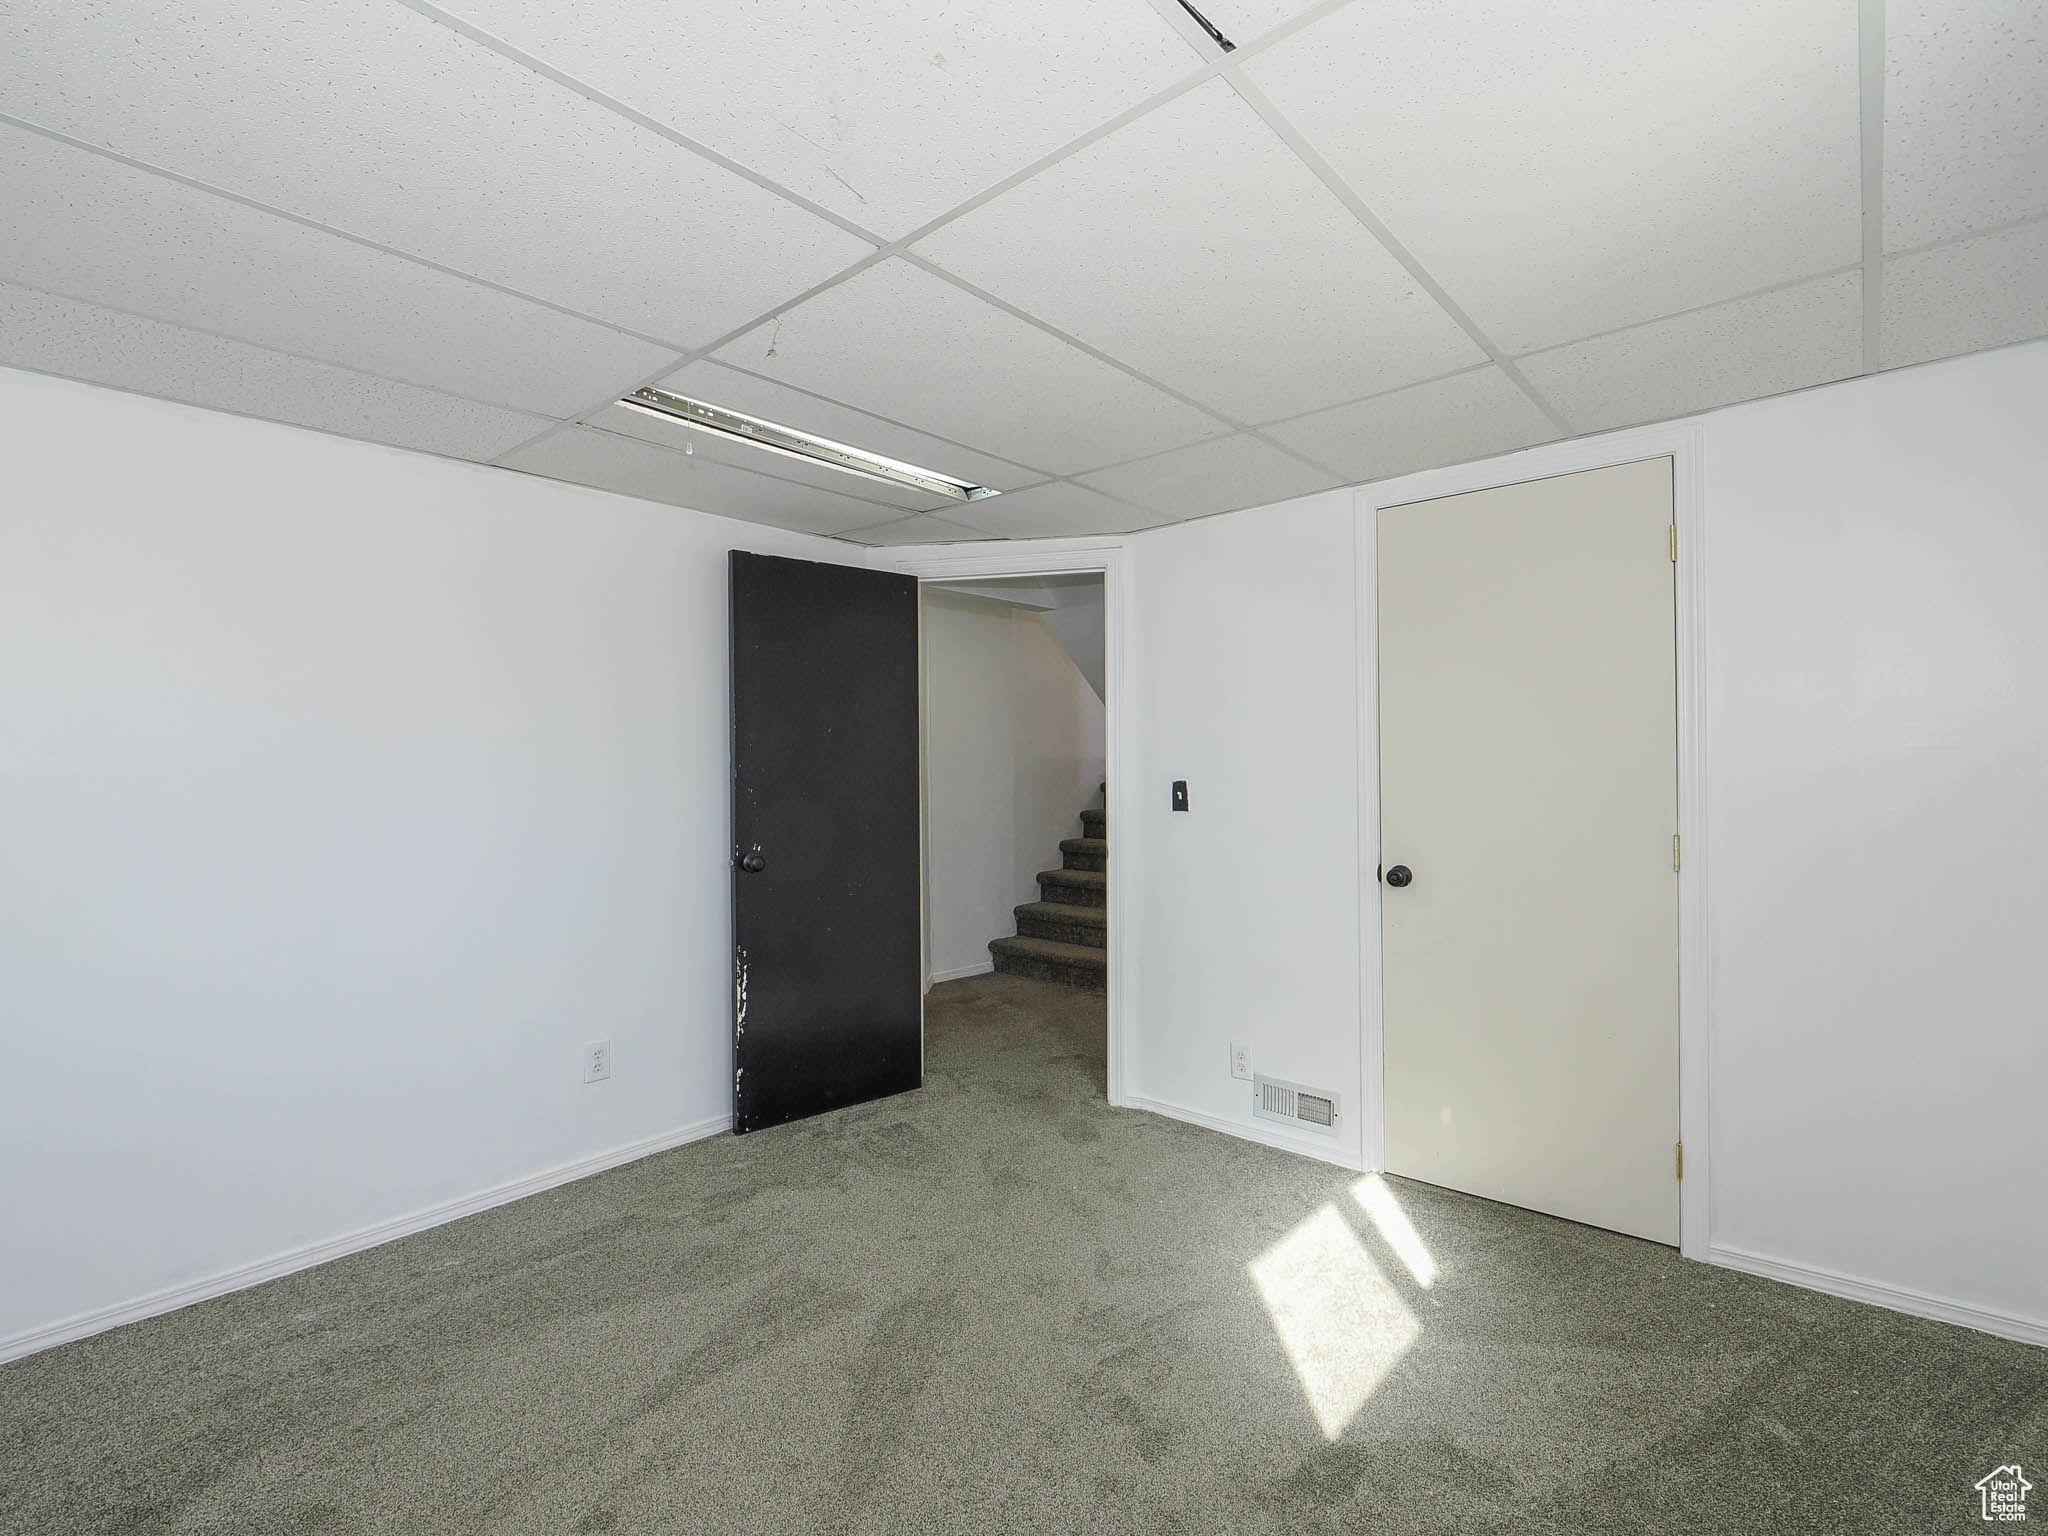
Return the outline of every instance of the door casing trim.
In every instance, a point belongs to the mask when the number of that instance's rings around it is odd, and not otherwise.
[[[1679,554],[1675,573],[1678,805],[1682,858],[1678,873],[1679,1029],[1679,1126],[1684,1148],[1684,1178],[1679,1180],[1681,1253],[1706,1262],[1711,1242],[1710,1074],[1713,1014],[1710,984],[1711,933],[1707,878],[1705,653],[1707,624],[1703,571],[1706,554],[1704,431],[1698,422],[1660,425],[1556,443],[1470,464],[1420,472],[1357,489],[1353,522],[1357,584],[1358,825],[1360,830],[1360,1103],[1363,1161],[1369,1170],[1385,1167],[1383,952],[1379,835],[1377,534],[1379,512],[1385,508],[1667,456],[1673,460],[1673,511]]]
[[[1131,565],[1124,540],[1083,538],[1011,544],[995,542],[885,548],[871,552],[870,566],[914,576],[922,583],[947,582],[980,577],[1015,577],[1100,572],[1104,579],[1105,631],[1104,640],[1106,805],[1121,865],[1127,870],[1138,868],[1136,789],[1131,770],[1136,761],[1136,712],[1128,686]],[[1111,879],[1107,895],[1110,931],[1107,1006],[1107,1100],[1118,1107],[1135,1107],[1139,1075],[1137,930],[1130,903],[1130,879]],[[922,855],[928,901],[929,847]],[[924,659],[920,653],[920,698]]]

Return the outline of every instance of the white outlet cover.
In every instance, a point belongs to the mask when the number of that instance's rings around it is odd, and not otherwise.
[[[1251,1067],[1248,1047],[1232,1041],[1229,1048],[1231,1076],[1236,1079],[1251,1080],[1253,1073]]]
[[[586,1043],[584,1050],[584,1063],[583,1080],[586,1084],[608,1080],[611,1075],[611,1041],[607,1039]]]

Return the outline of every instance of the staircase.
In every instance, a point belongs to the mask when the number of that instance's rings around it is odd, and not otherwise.
[[[1018,934],[993,940],[989,945],[996,972],[1099,991],[1107,990],[1107,845],[1106,810],[1083,810],[1080,817],[1084,836],[1061,841],[1062,868],[1039,872],[1040,899],[1014,908]]]

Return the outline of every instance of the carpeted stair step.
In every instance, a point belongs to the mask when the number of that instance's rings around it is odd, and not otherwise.
[[[1037,876],[1042,900],[1051,903],[1100,908],[1106,908],[1107,876],[1105,872],[1059,869],[1039,872]]]
[[[1082,837],[1062,840],[1059,845],[1064,868],[1069,870],[1106,871],[1108,845],[1105,839]]]
[[[1106,989],[1107,950],[1031,937],[1004,937],[989,942],[996,972],[1030,979],[1101,990]]]
[[[1080,813],[1080,819],[1086,836],[1099,839],[1106,839],[1106,810],[1102,809],[1084,810]]]
[[[1018,936],[1044,939],[1070,945],[1105,948],[1107,936],[1107,909],[1039,901],[1023,904],[1013,908]]]

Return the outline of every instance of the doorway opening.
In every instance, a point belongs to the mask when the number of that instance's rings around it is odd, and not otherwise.
[[[1108,991],[1111,938],[1109,905],[1107,593],[1100,570],[926,580],[921,587],[921,726],[924,829],[924,946],[928,987],[992,973],[1099,995]]]
[[[733,989],[735,1128],[744,1132],[917,1087],[923,1079],[925,997],[931,984],[931,867],[926,796],[925,587],[976,586],[1010,631],[1032,630],[1035,676],[1066,670],[1052,692],[1065,703],[1066,828],[1049,827],[1048,882],[1069,889],[1074,939],[1093,917],[1103,960],[1087,989],[1028,983],[1039,999],[1067,998],[1065,1013],[1093,1015],[1101,1042],[1099,1089],[1112,1105],[1127,1105],[1131,956],[1109,936],[1128,934],[1122,887],[1107,874],[1107,824],[1123,817],[1116,767],[1131,760],[1124,685],[1128,571],[1120,543],[1078,541],[1057,550],[955,546],[893,550],[864,568],[734,552],[731,557]],[[985,673],[982,688],[1009,700],[1001,712],[1013,735],[1021,712],[1006,666],[1003,680]],[[1011,747],[1010,835],[1016,843],[1016,747]],[[1027,745],[1024,780],[1042,774],[1044,752]],[[976,594],[951,591],[934,599],[961,608]],[[1065,643],[1041,616],[1058,610]],[[1049,733],[1025,731],[1028,745]]]

